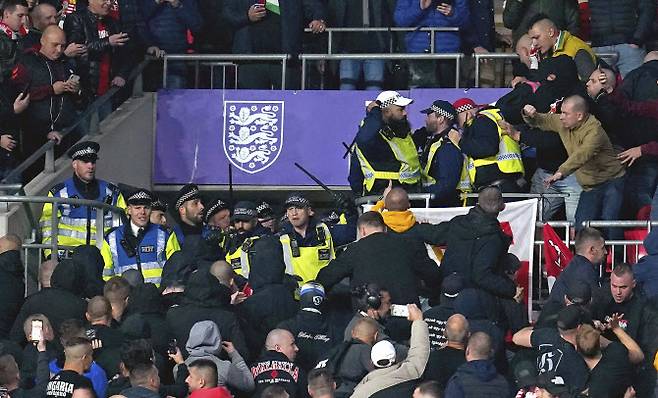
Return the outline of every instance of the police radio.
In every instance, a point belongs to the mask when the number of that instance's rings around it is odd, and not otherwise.
[[[300,257],[300,251],[298,241],[297,243],[296,239],[291,238],[290,241],[291,250],[293,258],[294,257]]]
[[[316,232],[318,239],[319,243],[323,243],[326,241],[326,237],[325,230],[322,226],[317,226],[316,228]]]
[[[137,254],[135,246],[134,248],[125,238],[120,240],[120,243],[125,252],[128,257],[135,257]]]

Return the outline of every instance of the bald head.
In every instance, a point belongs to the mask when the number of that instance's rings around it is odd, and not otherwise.
[[[523,34],[519,39],[516,44],[515,51],[519,57],[520,61],[528,67],[532,66],[531,65],[530,58],[530,52],[532,44],[532,38],[527,34]]]
[[[17,250],[21,247],[22,241],[18,235],[12,234],[8,234],[0,238],[0,254],[8,251]]]
[[[395,187],[388,193],[385,199],[385,208],[390,211],[405,211],[409,209],[410,205],[409,198],[407,192],[403,188],[399,187]]]
[[[269,332],[266,338],[265,346],[267,350],[280,352],[287,356],[290,361],[294,361],[298,351],[297,345],[296,347],[294,336],[287,330],[281,329],[274,329]]]
[[[42,263],[39,269],[39,281],[42,288],[51,287],[50,280],[54,270],[57,265],[57,261],[52,259],[46,261]]]
[[[487,213],[496,215],[504,210],[505,206],[500,189],[496,187],[488,187],[480,191],[478,198],[478,205]]]
[[[210,268],[210,273],[218,279],[220,283],[228,287],[232,286],[235,274],[231,266],[224,260],[220,260],[213,263]]]
[[[466,342],[466,338],[468,335],[469,328],[469,324],[466,318],[461,314],[455,314],[448,318],[445,327],[445,335],[448,341],[462,344]]]
[[[587,114],[589,111],[589,107],[586,101],[582,96],[578,95],[573,95],[568,97],[564,100],[563,107],[565,103],[566,104],[571,107],[572,112]]]
[[[654,51],[656,50],[652,51],[649,51],[651,52],[647,53],[644,59],[644,63],[646,63],[652,61],[658,60],[658,51]]]
[[[55,25],[49,25],[43,32],[41,39],[41,46],[40,53],[50,60],[56,60],[60,58],[64,50],[66,43],[66,36],[63,30]]]
[[[361,341],[367,344],[372,345],[376,339],[376,335],[379,329],[377,323],[374,319],[368,317],[364,317],[357,320],[354,325],[351,333],[352,337]]]
[[[106,298],[102,296],[95,296],[89,300],[87,307],[86,316],[87,319],[92,325],[97,324],[104,324],[109,325],[112,318],[112,307],[110,301]]]
[[[32,21],[35,28],[42,32],[49,26],[57,24],[57,12],[54,6],[48,3],[40,3],[31,10],[30,16]]]
[[[483,332],[476,332],[471,335],[469,339],[466,351],[466,355],[467,361],[479,360],[483,360],[490,359],[493,353],[492,345],[492,341],[489,335]]]

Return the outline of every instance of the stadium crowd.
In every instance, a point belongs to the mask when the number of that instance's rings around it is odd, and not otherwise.
[[[620,230],[609,228],[602,232],[582,226],[584,220],[658,217],[658,165],[657,110],[658,52],[646,52],[657,10],[652,1],[577,1],[507,0],[503,15],[520,58],[513,71],[512,90],[493,105],[477,104],[469,98],[425,104],[426,126],[411,132],[406,107],[414,100],[386,90],[369,104],[351,147],[349,183],[355,196],[383,195],[376,206],[359,216],[352,199],[336,194],[335,208],[322,215],[302,193],[291,193],[282,205],[283,215],[267,202],[236,202],[203,196],[195,184],[186,184],[169,204],[142,188],[125,188],[96,178],[96,161],[102,148],[90,140],[62,146],[71,160],[72,176],[49,190],[50,197],[94,199],[126,210],[119,220],[108,213],[97,226],[95,210],[82,206],[44,204],[40,221],[42,243],[57,241],[62,248],[39,266],[39,291],[26,298],[20,239],[10,234],[0,239],[0,393],[12,397],[411,397],[655,397],[658,338],[658,232],[650,232],[644,243],[648,253],[637,265],[617,264],[611,271],[600,273],[607,256],[605,239],[619,239]],[[460,27],[460,31],[436,33],[435,52],[488,52],[496,48],[492,2],[455,0],[348,1],[225,0],[218,2],[188,0],[27,3],[23,0],[3,1],[0,53],[3,176],[18,163],[17,145],[26,156],[48,140],[62,141],[59,131],[72,123],[78,113],[112,86],[128,88],[127,75],[145,54],[200,52],[292,53],[304,52],[327,27],[402,26]],[[564,206],[565,219],[576,222],[575,255],[557,279],[535,323],[527,318],[523,288],[516,283],[521,261],[508,252],[511,241],[496,218],[505,207],[502,193],[569,193],[567,198],[547,198],[543,220],[554,219]],[[338,67],[341,88],[391,88],[399,78],[406,87],[447,86],[455,67],[443,61],[410,62],[390,73],[383,61],[343,62]],[[433,192],[433,206],[458,206],[461,192],[480,193],[467,214],[439,224],[419,224],[410,210],[409,192]],[[280,69],[272,63],[241,65],[240,88],[280,87]],[[337,44],[340,52],[385,52],[390,32],[351,34]],[[405,33],[404,51],[427,52],[431,41],[426,31]],[[186,65],[172,64],[167,78],[171,88],[186,86]],[[443,248],[440,267],[428,255],[425,244]],[[614,63],[602,61],[593,50],[618,53]],[[96,247],[96,228],[104,228],[105,240]],[[294,63],[289,70],[293,85],[300,69]],[[53,213],[59,218],[57,230],[51,225]]]

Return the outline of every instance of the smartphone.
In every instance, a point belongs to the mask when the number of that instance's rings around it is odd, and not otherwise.
[[[409,316],[409,312],[407,307],[406,305],[402,305],[392,304],[390,310],[392,316],[397,317],[407,318]]]
[[[31,321],[31,341],[35,343],[39,342],[42,339],[43,335],[43,321],[41,320],[36,319]]]
[[[90,341],[96,339],[96,330],[94,329],[87,329],[85,332],[85,334],[86,338],[90,340]]]
[[[78,82],[80,81],[80,76],[75,74],[71,74],[68,79],[69,81]]]
[[[170,340],[167,350],[168,354],[174,355],[177,351],[177,341],[174,337],[174,339]]]

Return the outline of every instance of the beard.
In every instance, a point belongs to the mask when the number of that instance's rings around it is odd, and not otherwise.
[[[393,132],[396,136],[400,137],[404,137],[411,131],[409,120],[405,117],[399,120],[390,120],[387,125]]]

